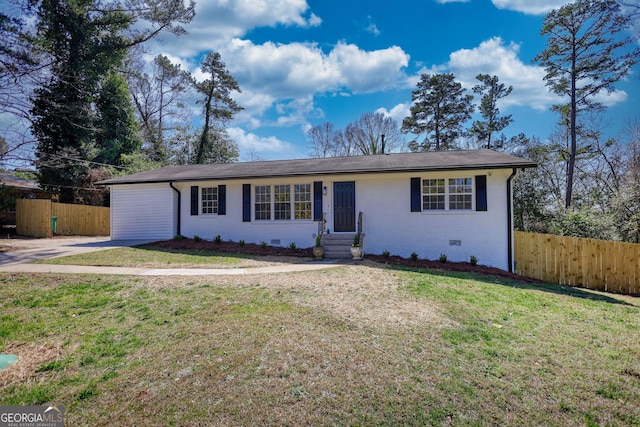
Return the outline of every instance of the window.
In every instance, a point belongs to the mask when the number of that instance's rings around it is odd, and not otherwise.
[[[445,210],[445,179],[425,179],[423,182],[423,210]]]
[[[275,220],[291,220],[291,200],[290,185],[274,185],[274,206]]]
[[[455,178],[453,179],[449,179],[449,210],[472,210],[472,178]]]
[[[271,186],[255,186],[255,220],[271,220]]]
[[[312,201],[311,184],[296,184],[294,187],[294,209],[295,219],[301,219],[312,220]]]
[[[295,220],[311,220],[313,215],[312,202],[312,188],[311,184],[284,184],[280,185],[255,186],[255,220],[274,220],[278,221]]]
[[[207,188],[201,188],[201,210],[202,214],[218,214],[218,187],[209,187]]]
[[[448,179],[422,179],[422,211],[428,211],[461,210],[472,210],[473,190],[473,182],[472,178],[452,178]]]

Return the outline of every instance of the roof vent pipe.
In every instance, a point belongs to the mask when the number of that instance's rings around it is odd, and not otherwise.
[[[385,136],[383,133],[381,136],[381,154],[385,154]]]

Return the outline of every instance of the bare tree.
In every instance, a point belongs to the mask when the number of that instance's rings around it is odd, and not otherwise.
[[[390,152],[398,148],[402,142],[402,136],[397,123],[395,120],[381,113],[372,113],[368,112],[363,114],[361,117],[347,126],[344,133],[346,138],[359,152],[359,154],[368,155],[382,154],[386,152]]]
[[[191,121],[191,113],[187,106],[188,98],[192,91],[193,80],[189,72],[174,64],[166,56],[158,55],[149,66],[141,59],[139,49],[130,51],[125,70],[144,140],[144,148],[150,159],[163,164],[174,163],[172,159],[174,151],[179,150],[176,132]]]
[[[333,157],[337,155],[336,142],[337,144],[337,132],[333,124],[329,122],[326,122],[319,125],[317,125],[309,129],[307,133],[309,137],[308,145],[310,157],[318,158]]]

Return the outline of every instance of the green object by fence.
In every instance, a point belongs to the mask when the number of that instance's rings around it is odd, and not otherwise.
[[[57,221],[58,217],[57,216],[53,216],[52,219],[52,232],[55,233],[57,232]]]

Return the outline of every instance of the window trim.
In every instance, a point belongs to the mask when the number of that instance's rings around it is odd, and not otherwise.
[[[314,182],[284,182],[286,183],[268,184],[252,184],[252,218],[254,222],[288,223],[292,221],[301,222],[314,222]],[[257,191],[258,187],[267,187],[269,190],[269,218],[259,219],[256,214],[257,210]],[[287,218],[276,218],[276,207],[280,204],[288,204],[289,208]],[[288,194],[288,201],[284,202],[280,201],[276,201],[276,188],[288,188],[288,193],[281,194]],[[308,203],[309,209],[297,210],[296,207],[301,204],[305,204]],[[298,200],[297,196],[301,194],[307,194],[308,200]],[[305,212],[307,217],[305,218],[296,218],[296,213]],[[302,186],[306,187],[306,191],[302,192],[296,192],[297,189],[301,189]]]
[[[475,184],[476,178],[474,175],[464,176],[458,176],[420,177],[419,185],[420,191],[420,212],[427,214],[460,213],[460,214],[473,213],[476,209],[476,191]],[[444,209],[425,209],[425,196],[430,196],[439,195],[442,194],[444,197]],[[457,179],[470,180],[469,186],[471,191],[470,192],[456,193],[450,193],[450,185],[456,185],[454,184],[450,184],[450,180],[459,180]],[[450,196],[458,195],[469,196],[471,205],[470,208],[462,209],[451,208],[451,201]],[[431,180],[444,180],[444,193],[426,193],[424,192],[425,182]],[[462,184],[466,186],[468,184]]]
[[[218,216],[220,209],[220,191],[219,186],[210,186],[206,187],[202,186],[199,189],[199,215],[204,216]],[[213,212],[204,212],[205,208],[204,205],[205,199],[204,201],[205,190],[210,190],[215,188],[215,200],[212,201],[215,203],[215,208],[213,208]]]

